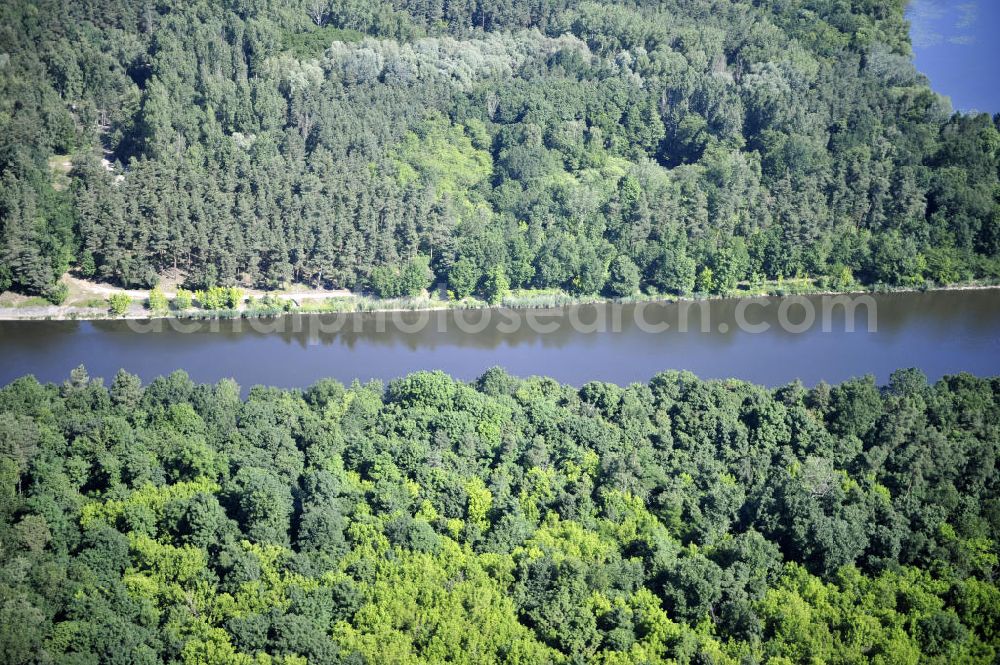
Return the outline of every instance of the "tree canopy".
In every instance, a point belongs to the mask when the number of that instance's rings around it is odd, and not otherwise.
[[[60,386],[20,378],[0,390],[0,640],[5,662],[279,663],[488,662],[553,663],[995,663],[1000,649],[1000,590],[996,587],[1000,429],[1000,380],[958,375],[930,385],[919,371],[899,371],[884,388],[865,378],[807,389],[797,383],[772,390],[737,381],[702,381],[687,373],[668,372],[627,388],[593,382],[576,389],[545,378],[518,379],[494,368],[470,385],[427,371],[388,383],[344,386],[328,379],[300,392],[254,387],[244,400],[234,381],[197,386],[181,371],[144,385],[121,371],[108,388],[80,367]]]
[[[834,287],[860,282],[911,285],[1000,278],[999,131],[990,115],[957,115],[913,67],[903,2],[709,0],[442,2],[438,0],[89,1],[13,0],[0,7],[0,286],[60,299],[54,280],[68,268],[125,286],[149,288],[167,268],[185,271],[189,290],[219,285],[273,287],[293,281],[396,295],[425,289],[421,262],[458,297],[495,295],[497,284],[612,295],[652,292],[727,291],[754,277],[826,276]]]

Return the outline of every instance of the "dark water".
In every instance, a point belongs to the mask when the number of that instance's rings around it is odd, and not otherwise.
[[[393,378],[419,369],[441,369],[461,379],[473,379],[491,366],[502,365],[515,375],[547,375],[576,386],[593,379],[625,384],[645,380],[664,369],[687,369],[705,378],[735,377],[776,387],[797,378],[809,385],[871,373],[884,382],[895,368],[919,367],[932,379],[962,371],[983,375],[1000,375],[1000,290],[873,295],[875,333],[868,330],[866,305],[857,307],[854,332],[849,332],[843,307],[825,318],[822,296],[805,298],[815,314],[815,323],[803,332],[794,332],[795,324],[804,323],[806,308],[801,304],[788,306],[786,330],[782,328],[778,299],[755,300],[741,312],[738,301],[726,300],[687,306],[688,330],[681,333],[684,305],[579,306],[555,310],[413,313],[389,315],[293,316],[270,321],[208,322],[161,322],[161,332],[135,332],[150,327],[149,322],[0,322],[0,384],[30,372],[43,381],[62,381],[76,364],[85,364],[91,375],[109,378],[122,366],[147,380],[182,367],[199,383],[232,376],[245,388],[255,384],[302,388],[325,376],[343,381]],[[741,322],[770,326],[766,332],[751,332]],[[650,325],[669,323],[666,331],[649,332]],[[173,329],[179,325],[201,328],[191,333]]]

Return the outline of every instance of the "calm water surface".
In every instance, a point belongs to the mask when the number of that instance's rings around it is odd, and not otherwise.
[[[858,307],[855,331],[848,333],[843,309],[836,309],[824,331],[821,296],[807,298],[816,313],[816,323],[800,334],[781,329],[778,299],[757,300],[738,317],[738,300],[710,301],[703,310],[688,309],[688,332],[681,332],[682,304],[644,305],[637,322],[636,306],[585,306],[532,312],[533,326],[524,319],[526,311],[407,313],[394,315],[293,316],[265,322],[200,322],[200,331],[182,332],[163,321],[162,332],[135,332],[150,325],[115,321],[79,322],[0,322],[0,384],[29,373],[44,381],[61,381],[81,362],[92,375],[110,379],[120,367],[148,379],[182,368],[200,383],[232,377],[245,388],[257,384],[302,388],[325,376],[344,381],[378,379],[386,380],[420,369],[441,369],[461,379],[474,379],[490,366],[502,365],[515,375],[545,375],[576,385],[595,379],[623,384],[646,380],[662,369],[686,369],[706,378],[735,377],[775,387],[797,378],[810,385],[822,381],[835,382],[872,372],[883,383],[894,369],[919,367],[932,379],[962,371],[983,375],[1000,375],[1000,290],[896,294],[875,296],[877,332],[868,332],[865,307]],[[798,305],[788,308],[788,319],[795,325],[803,320],[804,308]],[[740,321],[770,326],[766,333],[741,329]],[[670,324],[666,331],[649,332],[651,326]]]

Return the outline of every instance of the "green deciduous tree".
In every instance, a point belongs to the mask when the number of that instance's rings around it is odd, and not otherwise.
[[[178,287],[173,302],[174,308],[180,311],[186,310],[191,308],[193,304],[193,294],[182,287]]]
[[[696,277],[696,269],[694,260],[688,256],[683,247],[677,247],[668,243],[664,245],[653,265],[651,280],[654,285],[663,292],[685,295],[690,293],[694,290]]]
[[[712,269],[705,265],[698,273],[696,281],[695,290],[701,293],[717,293],[717,287]]]
[[[631,259],[626,256],[619,255],[611,262],[606,288],[609,294],[616,297],[626,297],[635,295],[639,288],[641,276],[639,269]]]
[[[483,283],[483,295],[487,302],[491,304],[500,304],[510,291],[510,284],[503,266],[493,266],[485,277]]]
[[[162,312],[167,310],[169,304],[167,298],[163,292],[159,287],[154,287],[154,289],[150,290],[147,300],[147,305],[150,310],[154,312]]]
[[[110,310],[114,315],[121,316],[125,315],[130,308],[132,300],[130,296],[123,292],[117,292],[108,297],[108,301]]]
[[[448,283],[450,292],[455,299],[461,300],[471,295],[475,290],[480,277],[474,264],[467,259],[462,259],[458,260],[450,269],[448,275]]]

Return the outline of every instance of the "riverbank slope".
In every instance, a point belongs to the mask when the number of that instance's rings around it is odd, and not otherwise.
[[[943,291],[1000,288],[1000,283],[983,281],[946,285],[929,284],[918,286],[858,285],[852,289],[834,290],[820,285],[818,280],[810,278],[767,281],[756,285],[742,284],[733,292],[725,294],[694,294],[687,296],[664,294],[641,294],[625,299],[609,299],[602,296],[577,296],[558,290],[514,290],[498,304],[470,298],[459,301],[449,300],[444,288],[434,289],[416,298],[383,299],[357,294],[345,289],[314,289],[300,284],[284,290],[242,289],[245,299],[237,309],[207,310],[196,307],[178,310],[172,306],[166,311],[151,311],[147,305],[148,290],[123,289],[110,284],[86,280],[67,274],[61,280],[70,291],[63,304],[55,305],[41,298],[7,292],[0,294],[0,320],[92,320],[170,318],[229,318],[271,316],[289,313],[348,313],[474,309],[501,307],[527,309],[614,302],[672,302],[711,299],[800,295],[835,295],[927,291]],[[110,311],[108,298],[115,294],[126,294],[132,301],[123,315]],[[179,279],[168,277],[161,281],[160,289],[170,302],[176,297]]]

